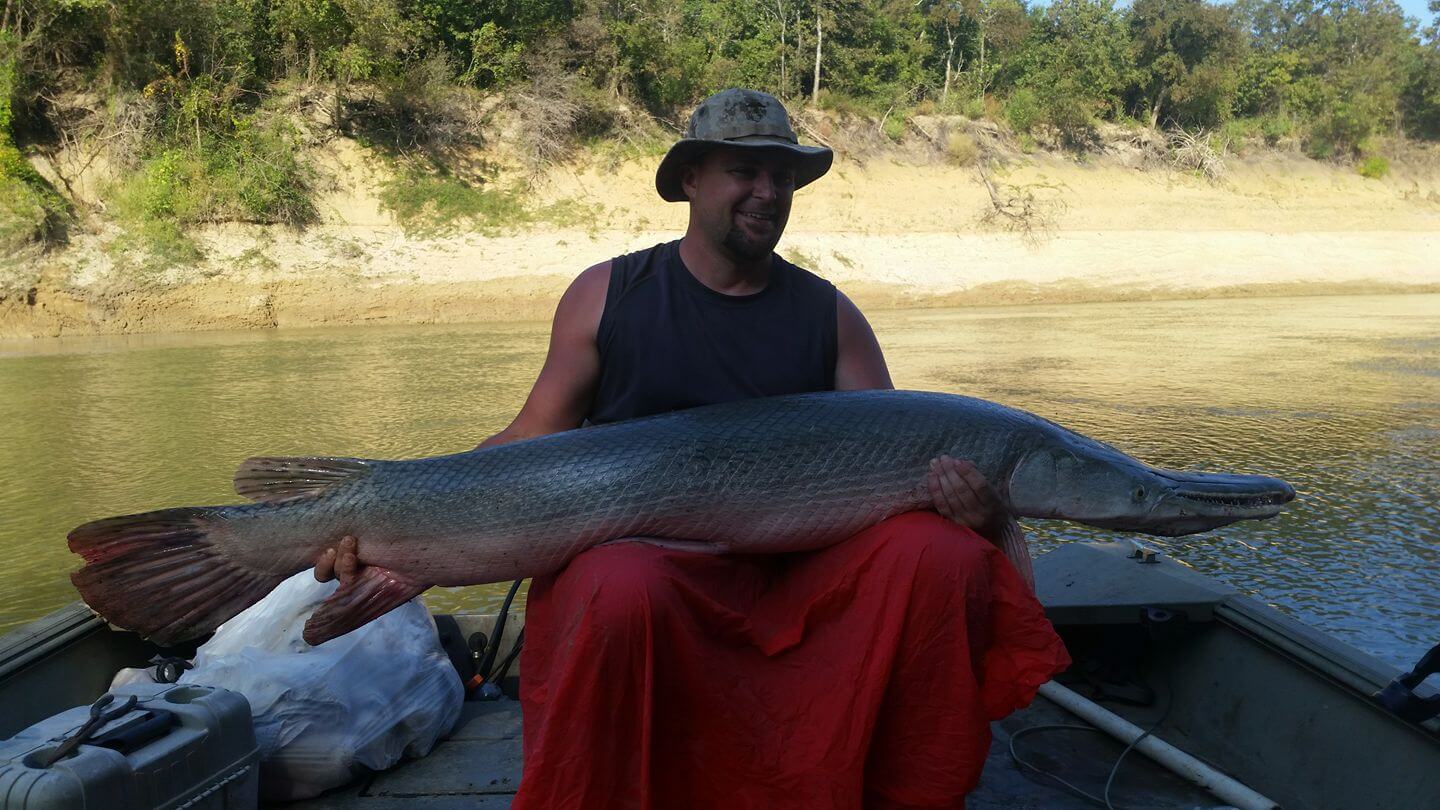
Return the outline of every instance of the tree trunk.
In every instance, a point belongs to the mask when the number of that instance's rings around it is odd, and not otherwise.
[[[1166,91],[1162,88],[1157,94],[1155,99],[1151,107],[1149,119],[1149,125],[1152,130],[1157,128],[1158,118],[1165,92]]]
[[[787,27],[787,16],[782,4],[777,0],[776,4],[778,17],[781,25],[780,48],[780,85],[782,98],[788,94],[788,78],[786,70]]]
[[[947,54],[945,60],[945,76],[941,100],[942,106],[946,103],[952,82],[954,54],[957,40],[957,36],[951,33],[947,24],[947,39],[948,45]]]
[[[983,103],[986,93],[986,88],[985,59],[986,52],[985,43],[985,29],[983,21],[979,24],[979,87],[981,99]]]
[[[342,68],[337,75],[334,84],[334,104],[331,119],[332,127],[338,131],[342,130],[343,116],[343,108],[345,103],[346,89],[348,78],[348,68]]]
[[[813,81],[812,88],[812,100],[818,100],[818,96],[820,89],[820,77],[822,50],[823,32],[821,26],[821,16],[817,6],[816,21],[816,32],[817,38]]]

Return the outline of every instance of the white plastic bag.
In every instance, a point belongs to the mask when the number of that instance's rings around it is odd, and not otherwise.
[[[456,724],[463,702],[463,685],[441,646],[433,619],[418,598],[339,638],[311,648],[301,637],[305,620],[338,586],[336,582],[318,583],[309,570],[293,576],[256,604],[222,625],[210,640],[198,649],[194,668],[184,673],[180,682],[210,685],[242,693],[250,702],[261,755],[261,791],[268,799],[303,799],[349,781],[362,767],[378,770],[394,765],[402,756],[423,757]]]

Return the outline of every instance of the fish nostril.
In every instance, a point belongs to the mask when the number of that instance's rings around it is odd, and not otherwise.
[[[1146,496],[1146,491],[1144,487],[1137,487],[1133,494],[1133,500],[1138,503],[1143,501]]]

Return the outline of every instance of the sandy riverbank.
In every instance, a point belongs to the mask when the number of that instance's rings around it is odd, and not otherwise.
[[[1271,155],[1249,161],[1233,160],[1227,177],[1218,185],[1187,174],[1132,168],[1122,159],[1097,159],[1085,165],[1045,155],[1019,160],[994,175],[995,182],[1034,192],[1044,203],[1048,221],[1029,237],[979,222],[991,199],[974,168],[875,160],[862,165],[842,158],[831,175],[799,193],[781,253],[833,280],[864,307],[1015,303],[1440,290],[1440,174],[1418,170],[1377,181],[1301,158]],[[553,173],[535,188],[538,200],[574,200],[597,212],[584,229],[547,227],[492,235],[459,231],[441,235],[408,233],[391,221],[376,199],[376,166],[343,140],[329,146],[334,183],[322,203],[325,221],[302,232],[259,226],[220,225],[197,233],[206,259],[138,285],[114,265],[111,233],[77,234],[68,248],[28,265],[34,283],[0,301],[0,338],[92,333],[288,327],[379,322],[413,323],[547,318],[564,286],[580,269],[616,254],[676,237],[684,225],[685,207],[659,201],[650,182],[653,160]]]

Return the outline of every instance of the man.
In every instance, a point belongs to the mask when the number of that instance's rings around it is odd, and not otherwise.
[[[666,548],[662,538],[610,543],[582,553],[559,573],[534,579],[529,594],[521,689],[525,763],[516,808],[885,807],[961,807],[989,750],[988,722],[1031,700],[1036,687],[1069,661],[1028,587],[991,543],[1002,518],[990,488],[972,464],[940,457],[925,480],[937,511],[899,516],[819,553],[768,556],[721,556]],[[557,306],[548,355],[532,391],[514,421],[482,447],[606,422],[754,396],[892,387],[878,341],[859,309],[832,285],[774,255],[796,191],[830,168],[831,150],[799,145],[781,103],[764,93],[731,89],[704,100],[656,172],[657,191],[667,201],[689,201],[690,219],[684,238],[588,268],[574,281]],[[317,562],[317,578],[354,576],[354,541],[350,539]]]

